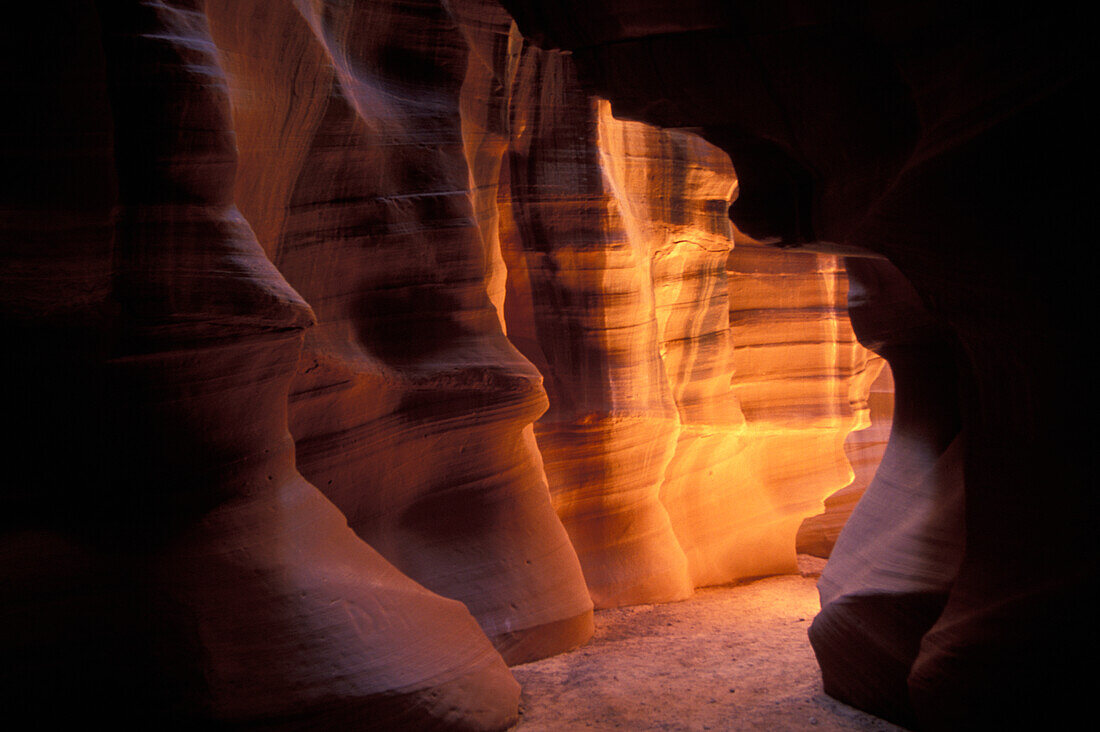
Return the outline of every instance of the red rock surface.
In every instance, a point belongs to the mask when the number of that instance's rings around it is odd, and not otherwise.
[[[197,3],[74,4],[79,16],[56,37],[57,52],[37,85],[13,79],[14,93],[27,93],[27,104],[5,122],[3,156],[19,166],[39,165],[21,186],[4,178],[5,320],[21,359],[5,365],[5,384],[20,384],[10,415],[26,427],[9,453],[17,484],[4,494],[4,687],[9,709],[32,711],[40,719],[68,715],[158,724],[163,715],[268,728],[312,724],[365,727],[500,729],[515,719],[519,688],[464,605],[431,593],[395,569],[349,530],[344,516],[297,472],[287,421],[287,393],[313,312],[270,262],[235,203],[234,176],[238,166],[229,90],[205,16]],[[18,51],[33,42],[5,34],[6,48]],[[64,460],[48,454],[62,443],[72,448]]]
[[[934,624],[921,637],[902,692],[920,723],[933,728],[1052,723],[1051,713],[1068,724],[1088,693],[1078,670],[1097,649],[1085,597],[1096,578],[1096,549],[1089,526],[1096,507],[1083,435],[1065,427],[1096,402],[1065,399],[1081,339],[1071,313],[1088,311],[1089,270],[1075,266],[1079,241],[1088,237],[1091,202],[1078,182],[1096,163],[1084,112],[1091,85],[1091,44],[1074,16],[1040,6],[1004,8],[966,2],[871,4],[720,2],[716,0],[589,1],[503,0],[524,32],[546,46],[570,50],[586,88],[611,100],[615,114],[665,126],[697,128],[731,155],[742,189],[731,216],[749,235],[779,245],[870,251],[887,257],[911,284],[931,316],[956,342],[946,360],[958,376],[954,395],[934,378],[931,390],[913,389],[946,413],[957,405],[967,435],[957,455],[965,484],[966,547],[942,612],[933,607],[917,613],[916,624]],[[886,605],[849,619],[867,635],[889,634],[899,608]],[[917,349],[912,364],[933,370],[943,367],[942,347],[926,357]]]
[[[546,408],[540,374],[507,342],[487,290],[492,271],[471,208],[460,114],[460,95],[467,59],[466,40],[445,7],[438,3],[374,3],[308,10],[278,3],[210,5],[214,37],[225,50],[242,158],[236,195],[245,215],[263,223],[264,247],[286,278],[312,305],[319,321],[309,332],[290,392],[289,418],[300,470],[342,510],[358,535],[405,573],[437,593],[463,601],[510,663],[528,660],[581,643],[592,633],[591,608],[573,549],[552,508],[529,424]],[[241,19],[264,13],[264,23],[281,29],[269,37],[246,29]]]
[[[507,154],[507,208],[502,226],[502,247],[508,268],[508,290],[504,310],[510,338],[545,376],[550,408],[534,429],[558,512],[577,550],[595,604],[602,607],[636,602],[680,600],[692,593],[686,563],[658,494],[662,477],[674,450],[678,428],[676,409],[658,350],[658,332],[648,242],[632,236],[620,211],[623,202],[603,166],[598,101],[579,90],[568,56],[531,50],[519,59],[513,105],[512,135]]]
[[[505,666],[582,644],[592,631],[592,607],[685,598],[697,586],[793,569],[796,528],[851,477],[843,440],[866,421],[876,362],[854,336],[889,360],[899,396],[885,462],[838,541],[820,587],[824,606],[813,633],[828,690],[881,714],[938,728],[1013,721],[1000,699],[1021,699],[1021,720],[1081,690],[1071,663],[1091,653],[1081,598],[1096,570],[1080,438],[1066,428],[1093,405],[1061,391],[1076,383],[1087,277],[1056,245],[1083,239],[1086,200],[1065,168],[1093,169],[1081,154],[1080,39],[1043,15],[997,23],[962,4],[854,11],[811,4],[507,0],[521,27],[491,0],[385,0],[356,2],[152,1],[35,7],[31,24],[4,26],[5,99],[18,100],[2,122],[1,313],[11,354],[2,367],[14,435],[4,452],[9,481],[0,504],[6,699],[48,712],[263,727],[504,729],[516,718],[519,688]],[[845,265],[853,275],[851,328],[844,314]],[[890,258],[842,262],[836,254],[856,251]],[[811,251],[788,256],[760,245],[796,246]]]
[[[917,294],[897,269],[883,260],[862,260],[849,263],[849,310],[855,332],[888,360],[897,379],[890,439],[877,472],[839,536],[818,585],[822,607],[809,632],[821,665],[825,690],[844,701],[911,727],[917,724],[907,690],[907,676],[918,655],[920,641],[942,610],[964,554],[967,531],[964,519],[963,453],[956,390],[957,377],[952,336],[924,307]],[[875,615],[889,616],[888,622],[876,621]]]
[[[793,571],[791,551],[801,520],[820,511],[822,499],[852,480],[852,471],[843,448],[847,436],[866,422],[869,352],[857,343],[845,312],[846,278],[838,257],[827,255],[789,255],[741,241],[730,256],[731,324],[736,350],[733,384],[747,417],[746,443],[750,470],[768,488],[758,514],[743,521],[743,531],[754,533],[765,547],[785,564],[766,568],[775,571]]]
[[[489,109],[508,109],[508,117],[477,118],[477,148],[489,161],[477,190],[498,193],[498,211],[489,211],[485,230],[498,230],[507,272],[503,311],[508,336],[545,376],[550,408],[534,425],[555,505],[577,550],[597,607],[682,599],[695,587],[794,569],[794,532],[802,519],[818,511],[822,498],[851,480],[840,444],[857,421],[849,397],[862,404],[865,396],[851,394],[866,357],[845,322],[842,273],[834,256],[811,260],[800,280],[805,296],[791,288],[785,324],[752,334],[751,315],[731,329],[729,309],[741,300],[756,312],[781,284],[795,282],[777,263],[730,278],[725,270],[733,240],[726,209],[737,187],[727,156],[693,135],[614,119],[607,105],[580,91],[570,57],[535,48],[511,33],[502,17],[496,32],[498,57],[481,54],[497,95]],[[746,425],[737,391],[742,390],[757,419]],[[787,371],[757,357],[770,346]],[[733,356],[738,337],[745,338],[743,366]],[[796,355],[783,347],[789,338],[805,344]],[[507,143],[501,163],[492,156]]]

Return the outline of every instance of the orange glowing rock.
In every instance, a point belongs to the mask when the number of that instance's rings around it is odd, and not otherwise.
[[[885,359],[871,353],[864,375],[872,381],[868,391],[867,408],[860,413],[866,413],[868,423],[857,427],[849,435],[843,447],[856,476],[850,484],[830,496],[824,501],[825,511],[821,514],[806,519],[799,528],[796,540],[797,552],[828,558],[842,529],[872,480],[882,459],[891,432],[894,404],[894,384],[891,371]]]
[[[621,213],[622,200],[601,164],[600,121],[597,101],[579,91],[568,57],[528,47],[519,59],[511,105],[511,137],[504,165],[507,187],[502,189],[502,247],[508,267],[508,289],[503,308],[510,338],[544,375],[551,408],[534,426],[555,505],[581,561],[590,592],[597,606],[682,599],[692,592],[685,559],[659,498],[659,486],[675,448],[679,419],[659,353],[649,243],[631,234]]]
[[[744,465],[731,474],[725,485],[741,483],[740,493],[757,496],[751,504],[758,509],[739,518],[734,535],[742,537],[728,549],[731,563],[738,554],[754,558],[756,563],[740,570],[743,576],[794,570],[795,535],[802,520],[820,510],[821,499],[849,483],[853,475],[843,447],[847,435],[866,421],[867,369],[871,354],[856,341],[846,314],[847,280],[837,256],[785,253],[759,247],[748,240],[738,242],[729,259],[730,319],[735,347],[733,386],[747,421],[742,437],[743,453],[736,459]]]
[[[1073,725],[1090,693],[1080,669],[1097,653],[1089,602],[1081,601],[1095,586],[1097,556],[1092,517],[1097,513],[1088,431],[1065,428],[1093,410],[1094,399],[1067,398],[1066,386],[1081,378],[1081,312],[1092,312],[1092,269],[1077,265],[1092,239],[1092,190],[1078,183],[1095,167],[1090,116],[1094,43],[1085,25],[1037,3],[1013,7],[942,1],[898,4],[649,0],[643,3],[614,0],[502,0],[524,33],[546,47],[568,50],[588,90],[610,100],[617,115],[673,128],[697,128],[732,157],[742,189],[731,215],[743,230],[763,241],[789,247],[813,246],[882,255],[903,272],[930,313],[949,332],[951,348],[910,360],[953,364],[957,377],[953,390],[934,387],[925,401],[957,406],[968,433],[958,457],[965,480],[966,547],[942,612],[915,613],[934,624],[919,640],[916,660],[890,695],[912,700],[914,715],[928,728]],[[848,624],[854,635],[892,632],[898,604],[889,601]],[[896,504],[896,522],[924,522],[926,503]],[[889,299],[880,313],[890,319]],[[899,391],[904,377],[894,368]]]
[[[855,332],[892,363],[900,400],[886,461],[842,533],[820,586],[825,607],[812,631],[829,691],[893,716],[951,720],[973,695],[999,689],[1017,649],[1062,651],[1057,611],[1069,618],[1082,572],[1074,463],[1052,385],[1069,383],[1066,313],[1087,312],[1062,293],[1088,291],[1075,273],[1053,294],[1055,256],[1004,257],[1004,241],[1037,242],[1087,207],[1060,189],[1027,191],[1050,214],[1040,223],[1000,204],[1008,179],[1052,182],[1047,150],[1068,136],[1032,144],[1016,105],[1037,98],[1038,130],[1082,118],[1008,83],[1007,137],[985,137],[984,114],[950,112],[959,99],[994,102],[950,85],[988,68],[912,52],[901,27],[867,24],[840,38],[785,16],[742,7],[744,26],[729,34],[727,5],[703,1],[548,3],[534,16],[586,34],[574,54],[534,47],[495,1],[154,0],[74,5],[64,24],[40,9],[31,35],[8,23],[6,97],[21,100],[4,118],[1,315],[11,355],[3,364],[11,424],[0,538],[5,693],[48,709],[60,698],[109,719],[122,698],[139,698],[135,715],[174,713],[199,724],[497,730],[516,721],[519,691],[506,666],[583,643],[597,606],[684,599],[698,586],[794,569],[795,530],[851,477],[844,439],[875,411],[878,359],[859,345],[845,313],[846,271],[835,255],[775,252],[733,230],[725,212],[738,195],[745,226],[799,246],[812,234],[896,256],[915,285],[886,264],[852,262]],[[964,71],[928,88],[926,60]]]
[[[728,157],[696,136],[615,119],[608,105],[581,92],[569,57],[538,49],[500,30],[497,58],[484,55],[486,68],[496,69],[495,108],[507,108],[510,116],[494,115],[479,123],[478,150],[495,152],[507,141],[505,159],[476,182],[478,189],[498,189],[500,238],[508,275],[503,310],[508,336],[545,376],[551,408],[534,426],[555,504],[580,558],[597,607],[685,598],[694,586],[795,569],[794,533],[802,519],[820,510],[821,499],[850,480],[850,472],[841,447],[846,433],[858,424],[868,380],[863,375],[868,352],[857,344],[844,315],[843,273],[835,257],[801,258],[805,294],[792,285],[797,278],[776,261],[731,282],[725,272],[733,237],[726,212],[737,185]],[[769,298],[786,291],[788,322],[761,344],[747,320],[730,329],[731,301]],[[780,373],[759,356],[769,347],[790,373]],[[737,395],[741,391],[757,418],[748,425]],[[740,368],[734,363],[739,334],[747,339]],[[787,341],[808,341],[796,354]]]
[[[860,420],[867,387],[865,372],[869,352],[858,344],[847,321],[845,275],[836,257],[791,255],[757,247],[745,236],[732,251],[733,235],[726,211],[737,190],[735,174],[726,154],[694,135],[615,119],[608,104],[602,103],[600,121],[601,162],[616,191],[625,226],[631,238],[649,246],[662,369],[677,408],[679,426],[675,451],[663,475],[659,495],[687,561],[694,587],[796,569],[793,534],[801,520],[818,509],[821,498],[851,480],[847,460],[838,447]]]

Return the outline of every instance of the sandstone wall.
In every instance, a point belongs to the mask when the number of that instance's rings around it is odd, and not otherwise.
[[[825,499],[823,513],[806,519],[799,527],[796,539],[797,552],[825,558],[830,556],[842,529],[873,479],[881,463],[892,429],[895,398],[895,387],[891,369],[885,359],[872,352],[863,376],[871,381],[867,393],[866,418],[869,423],[852,430],[844,444],[844,450],[855,475],[851,483]]]
[[[2,554],[6,701],[50,716],[75,708],[92,718],[273,728],[502,729],[516,720],[519,689],[505,666],[564,650],[589,638],[593,606],[681,599],[698,586],[794,568],[794,530],[851,476],[840,446],[864,410],[867,360],[844,323],[842,271],[832,255],[783,263],[760,249],[739,256],[726,210],[739,185],[728,156],[691,133],[622,121],[583,87],[570,56],[533,47],[496,4],[481,0],[390,0],[366,2],[143,0],[97,3],[72,1],[63,28],[42,9],[27,30],[9,23],[3,35],[10,69],[41,61],[3,81],[9,98],[24,100],[3,122],[2,315],[14,357],[3,364],[12,422],[22,428],[4,455],[14,473],[3,498]]]
[[[777,246],[882,254],[897,268],[948,338],[928,354],[911,353],[908,377],[893,369],[899,393],[911,389],[943,415],[958,409],[966,440],[944,453],[936,429],[917,440],[932,445],[919,461],[930,470],[942,456],[959,461],[964,488],[965,548],[941,612],[919,601],[892,603],[847,618],[869,649],[889,635],[892,643],[923,625],[920,639],[899,657],[907,678],[878,701],[905,699],[905,712],[929,727],[1004,726],[1070,724],[1089,693],[1076,669],[1097,651],[1087,604],[1080,601],[1095,582],[1097,556],[1088,518],[1097,510],[1085,433],[1063,427],[1096,400],[1066,398],[1080,363],[1078,312],[1089,311],[1089,268],[1076,266],[1090,231],[1091,193],[1076,183],[1096,162],[1086,112],[1092,85],[1091,38],[1073,14],[1037,5],[1001,9],[977,2],[879,3],[727,2],[708,0],[588,1],[504,0],[525,34],[547,47],[569,50],[585,88],[610,100],[617,115],[664,126],[701,128],[705,137],[731,154],[742,190],[731,216],[747,234]],[[925,521],[926,501],[894,505],[904,523]],[[943,388],[944,363],[956,374],[954,388]],[[910,566],[898,570],[904,582],[914,581]]]
[[[47,35],[55,53],[32,79],[11,80],[25,105],[6,120],[3,154],[29,171],[25,183],[6,180],[3,239],[6,257],[4,321],[22,358],[5,366],[5,385],[17,393],[10,416],[26,428],[8,455],[19,479],[4,495],[4,691],[8,706],[49,724],[74,716],[139,724],[220,723],[277,727],[310,723],[365,728],[502,728],[515,718],[519,688],[463,604],[433,594],[401,573],[351,532],[342,513],[296,470],[294,444],[287,428],[287,395],[297,367],[303,332],[315,315],[269,260],[237,202],[238,159],[230,89],[202,4],[190,2],[71,3],[76,18],[54,37],[44,16],[27,31],[6,25],[4,51],[25,51]],[[68,456],[49,454],[67,444]]]
[[[508,343],[487,293],[492,275],[472,207],[460,112],[460,97],[468,56],[465,37],[441,3],[368,3],[316,8],[258,2],[250,12],[281,16],[264,22],[283,30],[268,37],[241,26],[251,10],[235,2],[210,6],[215,36],[226,50],[242,152],[237,199],[246,215],[264,223],[271,260],[317,312],[318,324],[309,331],[290,392],[289,418],[300,470],[342,510],[359,536],[405,573],[439,594],[463,601],[510,662],[521,662],[583,642],[591,632],[591,607],[573,550],[551,507],[530,424],[546,407],[540,374]],[[288,42],[301,49],[287,55]],[[280,63],[294,66],[273,74]]]
[[[843,271],[836,257],[801,258],[789,265],[782,254],[730,255],[734,237],[726,211],[738,188],[728,157],[693,134],[615,119],[608,105],[582,91],[570,57],[534,47],[510,28],[510,18],[484,3],[453,4],[481,23],[474,53],[480,61],[477,80],[466,79],[468,150],[475,150],[475,190],[487,200],[495,192],[499,206],[478,209],[488,241],[498,235],[507,272],[502,312],[508,336],[545,377],[550,407],[534,426],[555,505],[576,548],[596,606],[680,599],[694,587],[795,569],[794,532],[802,519],[819,511],[822,498],[851,480],[840,444],[865,415],[866,354],[847,325]],[[746,424],[741,400],[755,412]],[[743,261],[745,272],[726,273]]]

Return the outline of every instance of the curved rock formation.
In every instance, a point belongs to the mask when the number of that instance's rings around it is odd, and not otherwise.
[[[535,425],[554,501],[576,548],[596,606],[680,599],[694,587],[795,569],[793,534],[802,519],[818,510],[822,498],[851,479],[839,446],[855,422],[848,396],[865,353],[847,327],[836,259],[804,273],[805,304],[792,289],[786,313],[806,309],[764,339],[777,347],[793,338],[805,344],[781,374],[765,361],[748,359],[736,377],[732,350],[741,332],[729,325],[730,301],[778,290],[761,283],[768,276],[791,285],[792,276],[752,270],[730,283],[724,270],[733,238],[726,210],[737,185],[727,157],[694,135],[615,119],[607,106],[581,91],[568,56],[535,48],[513,35],[507,45],[498,31],[495,88],[511,113],[504,125],[497,116],[496,149],[507,138],[508,148],[499,174],[500,232],[507,273],[504,315],[509,337],[546,377],[551,409]],[[744,389],[759,418],[747,433],[736,390]],[[788,398],[786,418],[768,421],[784,399]],[[744,326],[748,354],[762,351]],[[752,391],[758,381],[771,386]],[[477,187],[491,190],[488,178]]]
[[[847,278],[838,256],[811,254],[793,255],[763,247],[744,236],[729,257],[730,319],[735,347],[733,387],[746,416],[747,427],[743,436],[744,453],[729,480],[759,486],[755,502],[733,494],[729,499],[732,505],[756,505],[756,511],[742,518],[738,529],[749,536],[735,554],[747,563],[755,551],[760,557],[756,566],[740,576],[795,571],[795,537],[803,519],[819,511],[822,499],[852,481],[852,471],[844,450],[846,436],[866,422],[869,354],[857,341],[846,314]]]
[[[870,250],[889,257],[962,346],[954,357],[966,442],[961,448],[965,495],[966,549],[942,613],[922,640],[906,686],[918,720],[933,727],[1039,722],[1078,709],[1086,688],[1075,670],[1096,651],[1084,597],[1096,579],[1096,550],[1087,527],[1097,505],[1080,458],[1085,440],[1067,427],[1086,405],[1065,398],[1080,337],[1069,313],[1087,312],[1087,274],[1075,262],[1074,243],[1087,236],[1088,196],[1076,182],[1093,170],[1094,152],[1084,149],[1090,42],[1074,17],[1037,6],[1001,10],[977,3],[832,4],[652,0],[640,5],[609,0],[558,3],[541,0],[503,0],[524,32],[548,46],[569,49],[587,88],[611,100],[616,114],[671,127],[702,127],[706,137],[730,153],[743,189],[732,218],[757,239],[787,245]],[[888,624],[889,611],[873,611],[867,623]]]
[[[823,513],[805,520],[799,528],[795,543],[798,552],[825,558],[829,557],[842,529],[873,479],[880,464],[890,436],[894,409],[894,381],[887,361],[873,353],[862,376],[871,382],[867,390],[867,407],[859,412],[867,416],[849,435],[845,442],[844,449],[855,476],[850,484],[825,499]]]
[[[444,4],[395,2],[318,6],[285,3],[210,3],[211,24],[229,72],[242,161],[236,194],[245,217],[257,221],[261,243],[289,282],[311,303],[319,322],[308,334],[290,396],[290,428],[296,443],[299,470],[341,509],[358,535],[406,574],[435,592],[464,602],[509,663],[521,662],[578,645],[592,633],[591,606],[573,549],[551,506],[530,424],[546,407],[540,374],[509,345],[487,293],[492,272],[472,210],[460,115],[460,93],[467,64],[466,41]],[[244,20],[259,18],[272,35],[256,34]]]
[[[696,586],[793,568],[796,527],[850,476],[843,436],[865,421],[875,362],[857,343],[844,315],[843,253],[876,251],[883,259],[851,261],[854,332],[891,362],[900,400],[886,461],[840,539],[821,584],[824,608],[812,631],[829,692],[896,719],[937,728],[1028,720],[1050,702],[1073,712],[1076,663],[1093,651],[1081,597],[1096,575],[1082,439],[1067,428],[1092,402],[1066,398],[1059,385],[1076,383],[1087,267],[1065,268],[1063,243],[1081,239],[1088,201],[1064,169],[1081,165],[1082,40],[1041,12],[999,21],[960,3],[906,3],[894,7],[704,0],[509,0],[521,28],[492,0],[208,0],[73,1],[4,27],[5,99],[19,100],[1,122],[0,311],[11,351],[2,368],[10,422],[19,427],[3,455],[12,472],[0,499],[6,701],[114,718],[137,695],[134,718],[247,727],[503,728],[516,719],[518,690],[505,666],[579,644],[592,632],[592,606],[686,598]],[[519,31],[574,52],[540,49]],[[810,249],[790,258],[762,244]]]
[[[40,165],[19,189],[5,190],[5,323],[22,358],[5,366],[5,387],[14,391],[11,416],[26,429],[8,454],[16,481],[4,494],[4,690],[10,709],[25,708],[39,719],[78,712],[86,718],[180,721],[282,728],[317,722],[364,729],[423,728],[501,729],[515,720],[519,687],[462,604],[432,594],[404,576],[353,535],[340,512],[297,473],[286,417],[287,393],[311,310],[268,261],[233,199],[237,161],[227,88],[200,4],[192,2],[74,3],[75,23],[59,32],[48,84],[13,80],[26,105],[5,120],[3,159]],[[5,49],[26,53],[30,40],[5,35]]]
[[[907,679],[922,640],[942,610],[959,568],[966,542],[962,456],[954,339],[950,332],[927,312],[914,290],[897,269],[884,260],[849,260],[849,310],[853,327],[862,341],[888,360],[896,377],[895,410],[890,440],[875,476],[841,533],[818,584],[823,609],[811,625],[810,638],[820,663],[826,692],[846,702],[912,727],[917,721],[909,701]]]
[[[508,207],[501,237],[509,274],[505,314],[511,339],[545,376],[550,408],[535,427],[556,506],[581,561],[594,603],[601,606],[682,599],[692,592],[685,561],[657,492],[673,453],[678,429],[676,409],[658,352],[658,332],[647,242],[631,237],[620,212],[621,203],[601,164],[599,103],[578,88],[568,57],[531,50],[520,58],[512,111],[513,134],[507,154]]]

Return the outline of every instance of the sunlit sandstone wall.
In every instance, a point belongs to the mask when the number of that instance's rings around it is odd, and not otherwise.
[[[502,227],[502,245],[509,272],[505,311],[510,337],[544,374],[551,407],[535,426],[556,506],[576,549],[597,606],[682,599],[692,592],[685,561],[657,491],[673,453],[678,429],[677,411],[659,354],[649,251],[646,241],[631,236],[620,213],[620,201],[600,162],[598,101],[578,91],[567,57],[530,50],[521,60],[512,110],[514,132],[507,155],[508,207]]]
[[[1096,407],[1095,395],[1068,396],[1083,364],[1080,312],[1092,312],[1092,268],[1076,265],[1095,229],[1091,187],[1079,185],[1097,166],[1089,111],[1094,93],[1094,41],[1089,24],[1040,4],[1002,6],[958,0],[911,3],[853,3],[699,0],[503,0],[526,35],[546,47],[568,49],[588,90],[611,100],[615,114],[669,127],[696,127],[731,155],[742,189],[732,217],[750,235],[785,246],[815,244],[868,250],[887,257],[911,284],[923,305],[956,342],[944,360],[956,371],[955,387],[944,389],[935,376],[926,393],[921,368],[941,369],[942,349],[925,361],[917,349],[907,376],[894,369],[898,392],[960,412],[967,440],[957,447],[964,483],[965,550],[941,613],[926,615],[918,602],[886,602],[864,614],[837,607],[854,639],[869,650],[902,618],[932,625],[906,652],[917,656],[890,698],[904,699],[922,725],[932,728],[1072,726],[1090,699],[1091,678],[1081,673],[1098,651],[1091,603],[1098,565],[1092,520],[1097,507],[1090,431],[1065,427]],[[894,505],[897,521],[922,523],[927,504]],[[848,664],[849,678],[864,668],[869,688],[874,684],[872,667]]]
[[[663,477],[659,494],[686,557],[692,585],[700,586],[795,569],[794,534],[803,518],[819,511],[821,498],[851,480],[848,463],[840,447],[849,431],[865,424],[868,351],[858,344],[846,317],[846,277],[836,257],[791,255],[756,247],[744,236],[730,252],[733,233],[725,210],[737,187],[727,156],[695,135],[614,119],[606,102],[600,106],[601,161],[618,194],[628,232],[649,246],[661,359],[681,423],[675,451]]]
[[[472,40],[473,58],[464,89],[464,133],[487,247],[498,233],[507,271],[502,311],[509,337],[545,376],[551,408],[535,425],[554,501],[580,557],[597,606],[683,598],[696,586],[794,569],[794,533],[801,519],[820,511],[820,500],[851,478],[840,445],[864,413],[866,351],[857,345],[845,318],[843,277],[835,257],[798,258],[801,281],[776,261],[727,280],[726,268],[732,241],[726,210],[737,185],[727,157],[692,134],[616,120],[608,108],[580,90],[570,58],[530,46],[491,2],[452,3]],[[731,330],[729,310],[739,299],[750,312]],[[738,401],[737,390],[743,391],[756,416],[748,426]],[[787,301],[770,313],[763,301],[785,292]],[[733,358],[739,329],[745,339],[740,368]],[[766,329],[767,316],[783,314],[782,326]]]
[[[819,512],[821,499],[851,482],[853,474],[844,445],[851,431],[869,427],[868,393],[881,361],[858,343],[847,315],[847,277],[839,257],[819,254],[794,254],[766,248],[740,238],[729,259],[730,320],[735,348],[733,386],[746,417],[744,464],[751,470],[743,479],[758,486],[758,514],[745,517],[742,531],[750,534],[763,552],[788,564],[774,571],[789,571],[797,532],[802,520]]]
[[[727,156],[694,135],[615,119],[607,102],[599,104],[601,163],[618,197],[622,216],[631,238],[646,245],[657,329],[657,350],[676,410],[679,427],[672,458],[660,479],[659,498],[669,516],[677,542],[687,558],[688,577],[694,587],[739,577],[737,570],[756,561],[738,526],[747,492],[737,494],[754,481],[743,481],[736,459],[744,418],[730,385],[733,340],[729,325],[726,262],[732,242],[727,208],[736,190],[736,178]]]
[[[825,499],[823,513],[806,519],[799,528],[796,539],[796,551],[825,558],[829,557],[840,533],[874,476],[882,460],[891,432],[894,408],[894,383],[891,370],[885,359],[871,352],[864,377],[872,380],[868,390],[866,414],[869,424],[850,433],[843,447],[855,476],[851,483]]]
[[[575,83],[566,57],[534,50],[489,6],[456,2],[150,2],[73,4],[73,22],[49,37],[58,49],[28,76],[4,80],[28,106],[5,119],[4,277],[3,317],[21,359],[5,362],[14,418],[28,428],[10,450],[14,483],[5,496],[5,658],[4,693],[46,710],[55,691],[104,716],[139,689],[138,716],[165,712],[241,725],[500,729],[515,719],[519,691],[504,664],[564,650],[589,636],[592,602],[573,546],[583,557],[593,596],[605,604],[684,597],[695,585],[791,565],[793,518],[810,501],[767,477],[727,483],[768,452],[741,439],[748,428],[730,388],[732,350],[725,271],[732,172],[727,158],[693,136],[620,122]],[[777,509],[788,540],[724,531],[740,518],[716,509],[728,497]],[[502,320],[546,376],[553,400],[539,436],[567,535],[552,505],[531,423],[546,406],[540,375],[503,336]],[[7,28],[3,50],[29,59],[41,38]],[[844,417],[831,391],[822,411]],[[72,452],[67,462],[50,452],[60,443]]]

